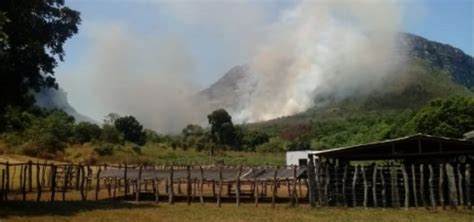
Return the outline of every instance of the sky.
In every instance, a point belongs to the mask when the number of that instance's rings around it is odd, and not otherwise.
[[[214,0],[160,0],[68,0],[65,4],[73,9],[80,11],[82,22],[79,28],[79,33],[67,41],[65,45],[66,56],[64,62],[60,63],[56,71],[56,76],[60,86],[64,88],[68,93],[69,102],[80,112],[98,119],[105,114],[99,112],[87,103],[89,97],[94,97],[95,92],[87,89],[87,85],[78,87],[76,80],[87,72],[86,68],[91,62],[90,57],[97,54],[98,38],[105,34],[113,37],[117,34],[129,36],[133,41],[142,42],[161,42],[165,44],[176,41],[183,42],[184,54],[191,58],[189,66],[192,73],[189,80],[196,83],[196,90],[205,88],[217,80],[227,71],[234,66],[248,62],[246,48],[251,39],[242,39],[240,33],[245,32],[253,32],[255,37],[265,30],[253,29],[253,23],[271,24],[278,18],[279,14],[294,5],[295,1],[273,0],[252,1],[246,0],[241,1],[237,0],[222,1]],[[420,35],[428,39],[448,44],[458,48],[470,55],[474,55],[474,0],[398,0],[402,15],[402,31]],[[153,53],[147,52],[149,56],[153,57]],[[165,53],[175,53],[171,50]]]

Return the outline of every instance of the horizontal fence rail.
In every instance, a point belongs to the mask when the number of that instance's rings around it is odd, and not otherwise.
[[[278,202],[287,202],[294,206],[301,204],[309,204],[314,207],[325,206],[364,207],[387,207],[400,208],[419,207],[430,208],[463,207],[471,209],[473,196],[473,184],[470,164],[449,163],[435,164],[417,164],[385,165],[370,164],[360,165],[342,165],[310,159],[308,166],[248,167],[169,165],[152,166],[142,165],[102,165],[42,163],[29,161],[25,163],[0,163],[0,201],[5,202],[13,200],[32,201],[77,201],[111,199],[131,199],[137,201],[151,198],[157,203],[165,200],[172,205],[176,201],[184,201],[189,204],[196,202],[215,201],[219,207],[223,201],[233,201],[238,206],[244,201],[254,203],[256,207],[261,202],[271,202],[273,207]]]

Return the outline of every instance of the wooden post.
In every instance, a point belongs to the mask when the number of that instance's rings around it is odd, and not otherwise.
[[[413,164],[411,164],[412,183],[413,195],[415,208],[418,208],[418,202],[417,193],[416,178],[416,174],[415,165]]]
[[[272,198],[272,208],[276,207],[275,206],[276,197],[277,193],[277,176],[279,167],[276,167],[273,177]]]
[[[330,166],[329,164],[325,164],[325,171],[326,177],[325,181],[324,196],[325,196],[324,201],[327,206],[329,203],[329,193],[330,177],[330,172],[329,170]]]
[[[299,200],[298,199],[296,183],[297,183],[297,168],[296,164],[293,168],[293,181],[292,198],[292,206],[294,206],[298,205]]]
[[[100,184],[100,176],[101,170],[100,166],[97,173],[96,182],[95,198],[96,202],[99,198]]]
[[[428,207],[426,200],[425,193],[425,189],[424,182],[425,184],[424,175],[424,165],[422,164],[420,164],[420,195],[422,202],[422,203],[425,208],[429,208]]]
[[[32,171],[32,161],[30,161],[32,160],[28,161],[28,183],[29,187],[28,188],[28,192],[32,192],[33,189],[32,186],[33,188],[32,183],[32,176],[33,178]]]
[[[357,177],[358,171],[358,167],[360,166],[356,165],[354,171],[352,186],[352,195],[353,207],[357,207],[357,203],[356,188]]]
[[[138,202],[140,197],[142,181],[142,172],[143,166],[140,166],[139,169],[138,177],[137,181],[136,196],[135,201]]]
[[[236,205],[239,206],[240,206],[240,188],[241,184],[240,183],[240,179],[242,172],[242,165],[241,167],[240,165],[239,170],[236,180]]]
[[[174,197],[173,176],[174,172],[173,167],[172,165],[170,168],[169,181],[169,189],[168,187],[169,191],[168,189],[169,193],[168,191],[169,197],[169,204],[174,204]]]
[[[439,180],[439,187],[438,185],[439,197],[440,205],[441,205],[444,211],[445,207],[444,190],[443,184],[444,186],[444,164],[440,164],[440,168],[439,173],[440,171]]]
[[[40,166],[38,162],[36,165],[36,180],[37,192],[37,196],[36,200],[38,203],[41,199],[42,188],[41,188],[40,171]]]
[[[464,202],[463,185],[462,187],[463,181],[463,177],[461,171],[461,164],[458,164],[457,166],[458,182],[459,197],[459,201],[458,203],[460,206],[464,206]]]
[[[457,209],[458,202],[457,193],[457,189],[456,185],[454,167],[449,163],[448,162],[445,166],[447,178],[449,195],[448,195],[451,208]]]
[[[404,206],[407,211],[409,207],[409,185],[408,176],[405,165],[403,164],[401,167],[403,176],[404,184],[405,195],[404,202]]]
[[[315,167],[316,171],[315,172],[316,184],[318,199],[318,206],[321,206],[322,202],[321,187],[321,178],[320,165],[321,167],[320,159],[317,159],[315,162]]]
[[[400,202],[398,186],[398,177],[397,172],[398,174],[396,167],[392,165],[390,168],[391,182],[392,203],[392,207],[399,208],[400,206]]]
[[[51,166],[51,201],[54,201],[55,199],[56,183],[56,179],[57,165],[56,167],[53,163]]]
[[[345,165],[344,168],[343,176],[342,181],[342,191],[343,203],[346,208],[348,205],[346,195],[346,182],[348,169],[348,165]]]
[[[186,167],[187,172],[187,176],[186,178],[187,182],[186,191],[186,197],[187,205],[190,205],[191,203],[191,188],[192,190],[191,180],[190,167],[188,164]]]
[[[471,168],[470,164],[466,164],[465,175],[465,188],[466,196],[465,201],[467,205],[468,209],[472,209],[471,206],[471,197],[470,188],[471,184],[470,180],[471,172]]]
[[[314,157],[311,153],[308,157],[309,158],[308,171],[307,170],[308,178],[308,189],[310,206],[313,207],[315,207],[316,203],[316,187],[315,176],[314,161]],[[276,182],[275,185],[276,187]]]
[[[0,201],[4,201],[5,199],[6,194],[5,185],[5,179],[6,173],[5,169],[2,169],[2,174],[1,185],[1,189],[2,193],[1,191]]]
[[[25,194],[22,193],[24,193],[23,190],[24,190],[23,187],[23,175],[24,169],[26,166],[25,167],[22,165],[21,164],[20,169],[19,180],[20,190],[22,194],[23,198],[22,198],[24,202],[25,200]]]
[[[201,204],[204,204],[203,191],[204,179],[203,170],[202,166],[198,166],[200,167],[200,200]]]
[[[377,199],[377,193],[376,189],[377,185],[377,165],[374,164],[373,166],[372,183],[372,189],[373,203],[374,207],[377,207],[378,204]]]
[[[436,207],[436,205],[434,195],[434,184],[433,186],[434,175],[433,168],[431,164],[428,165],[430,174],[429,177],[429,189],[431,205],[434,210]]]
[[[80,166],[82,167],[78,169],[81,171],[81,178],[80,189],[81,199],[82,201],[86,201],[87,197],[85,191],[85,184],[87,179],[86,176],[86,171],[85,173],[86,169],[85,166]]]
[[[255,202],[255,206],[258,207],[258,203],[259,199],[258,194],[258,190],[257,177],[255,173],[254,169],[252,169],[253,174],[255,178],[254,179],[254,184],[253,182],[254,188],[254,194]]]
[[[7,161],[5,165],[5,175],[6,173],[5,178],[6,178],[5,181],[5,198],[4,198],[6,202],[8,199],[8,194],[10,190],[10,171],[9,162]]]
[[[380,172],[381,183],[382,189],[381,193],[382,195],[382,206],[385,208],[387,206],[386,189],[386,185],[384,175],[383,169],[381,169]]]
[[[23,184],[21,185],[22,189],[22,195],[23,201],[26,201],[27,184],[28,170],[29,164],[27,165],[25,165],[23,175]]]
[[[153,179],[155,186],[154,192],[155,196],[155,203],[158,204],[159,202],[159,194],[160,196],[159,189],[159,181],[156,177],[154,178]]]
[[[364,208],[367,208],[368,196],[368,184],[366,176],[366,174],[364,166],[361,166],[361,170],[363,178],[364,192],[364,199],[363,204]]]
[[[69,180],[68,182],[70,167],[68,166],[64,166],[63,175],[64,176],[63,181],[62,198],[63,201],[65,201],[66,197],[67,187]]]
[[[75,179],[76,177],[75,183],[76,181],[75,185],[75,189],[78,190],[80,189],[80,183],[81,175],[81,171],[82,165],[79,163],[76,168],[76,172]],[[73,170],[73,166],[71,166],[71,173]]]
[[[222,169],[224,167],[220,166],[219,167],[219,187],[217,199],[217,203],[218,207],[221,207],[221,198],[223,186],[223,182]]]

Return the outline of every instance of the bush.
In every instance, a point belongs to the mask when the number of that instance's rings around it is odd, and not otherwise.
[[[123,139],[119,131],[113,126],[108,124],[104,124],[102,129],[102,133],[101,137],[102,141],[108,143],[119,144],[123,143]]]
[[[94,148],[94,150],[101,156],[109,156],[113,154],[114,152],[114,145],[112,144],[101,144]]]
[[[259,152],[264,152],[276,153],[283,152],[287,149],[285,149],[286,143],[282,140],[278,138],[273,138],[269,140],[269,142],[262,144],[256,147],[256,151]]]
[[[87,122],[81,122],[75,126],[74,131],[74,142],[82,144],[89,142],[93,140],[99,139],[102,133],[102,129],[96,124],[91,123]]]

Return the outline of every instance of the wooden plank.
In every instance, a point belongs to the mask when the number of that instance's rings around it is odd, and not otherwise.
[[[439,172],[439,183],[438,187],[439,197],[440,205],[441,205],[444,211],[445,207],[444,190],[444,164],[440,164]]]
[[[377,165],[375,164],[373,165],[372,182],[372,189],[373,203],[374,207],[378,207],[377,194],[377,189],[376,191],[377,185]]]
[[[363,179],[364,193],[364,197],[363,204],[364,208],[367,208],[368,204],[367,206],[368,198],[368,184],[365,170],[364,166],[361,166],[361,170]]]
[[[436,208],[436,204],[434,194],[434,176],[433,168],[431,164],[428,165],[430,175],[429,176],[429,186],[430,200],[432,208],[434,209]]]
[[[68,182],[70,168],[69,166],[65,166],[63,169],[63,174],[64,178],[63,179],[62,196],[62,200],[65,201],[66,199],[67,186],[69,181]]]
[[[448,197],[451,208],[457,209],[458,204],[457,189],[455,177],[454,167],[449,163],[448,162],[445,166],[446,173],[448,185]]]
[[[407,211],[409,207],[409,181],[408,176],[405,165],[403,163],[401,167],[403,178],[405,195],[404,200],[404,206]]]
[[[417,190],[416,175],[415,165],[413,164],[411,164],[412,183],[413,195],[414,201],[414,205],[416,209],[418,206]]]
[[[315,176],[317,192],[318,200],[318,206],[321,206],[322,202],[321,187],[321,163],[319,159],[316,159],[315,162]]]
[[[466,195],[465,201],[468,209],[472,209],[471,202],[471,192],[470,194],[471,180],[470,178],[471,174],[471,168],[470,164],[466,164],[465,173],[465,191]]]
[[[357,179],[358,171],[359,166],[357,165],[356,164],[354,171],[353,179],[352,184],[352,197],[353,207],[357,207],[357,203],[356,188]]]
[[[293,181],[292,198],[292,202],[291,200],[292,206],[297,206],[299,201],[298,199],[297,190],[297,185],[296,187],[297,179],[297,165],[293,166]]]
[[[81,172],[81,178],[80,189],[81,199],[82,201],[86,201],[87,197],[85,191],[85,184],[87,179],[86,176],[86,168],[85,166],[81,166],[79,169]]]

